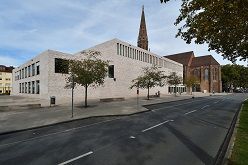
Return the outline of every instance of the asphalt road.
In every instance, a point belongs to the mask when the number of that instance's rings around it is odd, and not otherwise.
[[[214,96],[157,104],[146,107],[152,111],[130,116],[118,117],[95,118],[71,122],[58,125],[9,134],[0,136],[0,165],[23,164],[41,165],[56,164],[110,165],[168,165],[184,165],[213,164],[215,158],[226,135],[236,111],[240,108],[240,106],[244,99],[248,97],[248,94],[236,94],[224,96]]]

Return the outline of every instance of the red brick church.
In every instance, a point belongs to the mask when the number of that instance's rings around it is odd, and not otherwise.
[[[189,52],[185,52],[171,55],[163,56],[177,62],[183,64],[183,73],[184,71],[183,77],[184,81],[191,76],[194,76],[198,78],[199,82],[196,86],[195,90],[199,92],[222,92],[221,71],[221,67],[219,63],[214,59],[212,55],[210,55],[195,57],[194,53],[195,52],[191,51]]]
[[[177,54],[165,56],[163,56],[172,60],[180,63],[183,64],[183,73],[184,71],[183,77],[184,81],[191,76],[194,76],[198,78],[199,82],[196,86],[195,90],[199,92],[222,92],[221,73],[221,67],[219,63],[210,55],[205,56],[195,57],[193,51],[188,52],[180,53]],[[139,33],[137,44],[137,46],[146,50],[148,50],[148,38],[146,25],[144,9],[143,5],[142,9]]]

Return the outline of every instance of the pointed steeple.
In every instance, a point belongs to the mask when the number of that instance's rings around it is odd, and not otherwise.
[[[148,50],[148,39],[146,25],[145,19],[144,8],[144,4],[142,7],[142,11],[140,25],[139,34],[137,44],[137,46],[146,50]]]

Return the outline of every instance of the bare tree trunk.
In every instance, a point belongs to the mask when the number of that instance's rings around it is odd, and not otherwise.
[[[176,88],[177,86],[175,84],[175,91],[174,89],[175,95],[176,96],[177,89]]]
[[[191,87],[189,86],[187,86],[187,94],[192,94]]]
[[[85,88],[85,108],[89,107],[88,106],[87,101],[87,91],[88,85],[86,85]]]
[[[147,98],[149,101],[149,85],[148,88],[148,93]]]

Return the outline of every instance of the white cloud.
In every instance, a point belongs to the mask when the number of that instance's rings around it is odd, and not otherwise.
[[[49,3],[45,3],[44,0],[27,0],[23,1],[15,0],[10,0],[0,4],[0,54],[7,54],[8,56],[17,56],[18,52],[14,54],[1,52],[1,48],[12,50],[21,50],[24,52],[32,52],[34,56],[47,49],[53,49],[70,53],[77,52],[113,38],[117,38],[136,45],[140,20],[141,11],[141,7],[144,3],[149,42],[149,46],[152,51],[160,55],[172,54],[187,51],[194,51],[196,55],[201,55],[212,54],[221,64],[228,63],[222,59],[222,57],[212,52],[207,52],[207,45],[194,45],[196,44],[187,45],[183,40],[174,38],[178,28],[173,25],[178,15],[181,1],[171,1],[165,5],[157,1],[138,0],[140,1],[128,0],[123,1],[115,0],[96,1],[76,0],[71,1],[65,0],[49,0]],[[22,53],[20,61],[24,62],[30,58],[31,54]],[[15,61],[16,65],[19,62]]]
[[[9,57],[5,55],[0,55],[0,63],[1,65],[12,66],[16,67],[20,65],[22,61],[21,60],[14,57]]]

